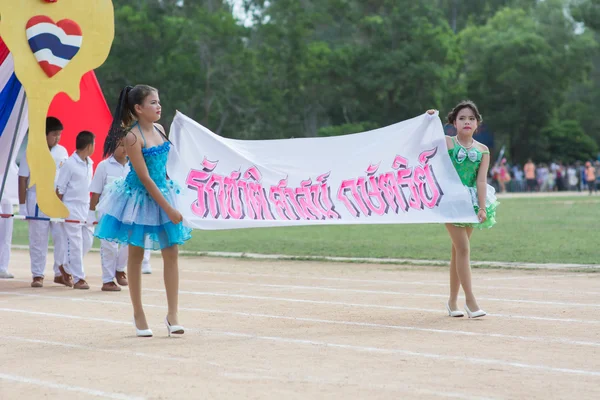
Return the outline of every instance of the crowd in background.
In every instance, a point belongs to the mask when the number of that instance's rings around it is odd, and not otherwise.
[[[563,191],[589,191],[590,194],[597,193],[600,186],[600,160],[593,161],[579,162],[566,165],[561,162],[541,163],[535,164],[531,159],[524,165],[515,164],[511,165],[503,158],[500,163],[490,168],[490,177],[492,184],[498,192],[540,192]]]

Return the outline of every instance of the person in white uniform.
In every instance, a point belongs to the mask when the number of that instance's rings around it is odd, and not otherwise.
[[[87,221],[94,223],[101,215],[96,216],[96,206],[102,197],[102,193],[106,187],[118,178],[125,178],[129,172],[130,168],[128,162],[124,143],[121,143],[110,157],[100,162],[96,170],[90,187],[91,197],[89,214]],[[100,251],[102,270],[102,278],[103,284],[101,290],[114,292],[121,291],[121,286],[128,286],[125,270],[128,256],[128,246],[112,242],[105,240],[101,240],[101,247]],[[116,279],[118,286],[114,281]]]
[[[31,263],[32,282],[30,286],[38,288],[43,287],[48,249],[48,242],[49,232],[51,232],[54,249],[54,283],[64,284],[60,270],[64,261],[65,253],[65,241],[60,224],[47,221],[29,220],[28,224],[29,236],[29,248]],[[37,204],[36,186],[29,187],[30,170],[27,160],[24,155],[21,160],[18,172],[19,206],[19,214],[26,216],[44,218],[50,218],[40,210]],[[68,158],[68,152],[64,147],[58,144],[63,130],[63,124],[56,118],[49,116],[46,120],[46,136],[48,147],[56,165],[56,171],[55,184],[59,176],[60,169]]]
[[[11,248],[13,229],[13,223],[14,219],[12,218],[0,218],[0,279],[10,279],[15,277],[8,270],[11,253]],[[0,214],[13,214],[13,207],[17,202],[16,193],[18,170],[14,161],[7,172],[4,188],[0,202]],[[2,176],[0,176],[0,185],[2,185]]]
[[[69,210],[69,220],[86,221],[90,204],[90,198],[89,191],[93,173],[93,162],[90,157],[94,151],[94,143],[95,137],[93,133],[86,131],[81,131],[76,138],[76,150],[66,162],[61,169],[56,189],[58,196]],[[66,256],[64,266],[61,270],[63,279],[68,285],[72,282],[74,289],[90,289],[85,279],[83,259],[92,246],[93,240],[93,227],[89,222],[82,224],[64,222],[62,227],[66,240]]]

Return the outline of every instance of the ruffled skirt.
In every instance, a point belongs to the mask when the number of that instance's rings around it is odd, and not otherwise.
[[[489,183],[486,187],[486,209],[487,219],[482,223],[462,223],[454,224],[455,226],[464,227],[472,227],[480,229],[489,228],[496,224],[496,211],[497,207],[500,203],[498,202],[495,194],[495,190]],[[476,187],[470,187],[466,186],[470,194],[475,213],[479,212],[479,204]]]
[[[182,244],[191,238],[191,229],[186,227],[181,223],[176,225],[171,222],[167,214],[143,187],[132,187],[122,178],[115,181],[107,187],[97,207],[98,212],[102,215],[95,230],[95,236],[103,240],[140,247],[147,249],[156,250]],[[174,181],[167,181],[167,186],[159,188],[169,203],[177,209],[176,195],[181,191]]]

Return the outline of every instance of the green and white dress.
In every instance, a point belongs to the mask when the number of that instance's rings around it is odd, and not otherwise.
[[[454,147],[448,150],[449,155],[456,170],[462,182],[469,191],[474,208],[476,214],[479,210],[476,181],[483,154],[490,154],[487,151],[483,152],[474,147],[468,149],[463,146],[453,137],[451,137]],[[453,224],[460,227],[475,227],[480,229],[489,228],[496,224],[496,209],[499,203],[495,195],[495,189],[487,183],[486,188],[486,206],[487,219],[482,223],[473,223]]]

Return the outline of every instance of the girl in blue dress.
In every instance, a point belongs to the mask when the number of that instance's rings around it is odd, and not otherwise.
[[[168,178],[166,168],[170,144],[161,125],[156,123],[161,117],[161,108],[158,91],[150,86],[138,85],[134,87],[128,86],[122,90],[111,128],[106,140],[104,151],[105,156],[112,153],[120,143],[124,141],[131,167],[128,175],[112,183],[106,190],[106,194],[96,208],[102,215],[94,235],[101,239],[129,245],[127,269],[130,295],[133,307],[136,335],[140,337],[150,337],[153,333],[149,328],[143,308],[141,293],[141,271],[144,249],[161,250],[164,263],[164,277],[168,306],[168,313],[164,320],[169,334],[184,334],[184,328],[178,324],[178,292],[179,286],[178,263],[178,246],[191,238],[191,229],[183,226],[181,213],[177,209],[176,197],[180,190],[176,183]]]

